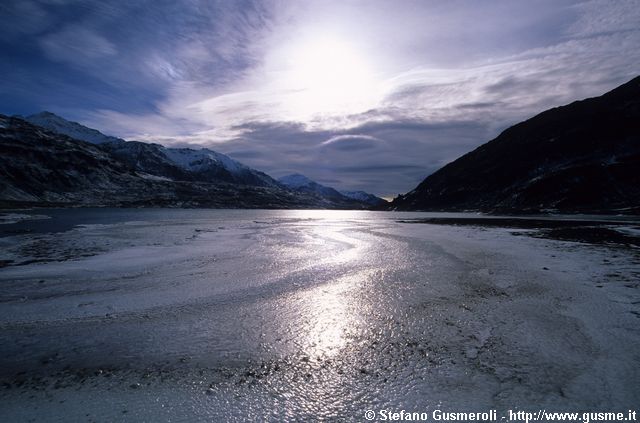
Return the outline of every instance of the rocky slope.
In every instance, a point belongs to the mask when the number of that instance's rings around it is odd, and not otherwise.
[[[429,176],[410,193],[396,197],[389,207],[394,210],[444,210],[448,211],[471,210],[506,212],[617,212],[640,213],[640,76],[604,95],[548,110],[528,120],[510,127],[493,140],[468,153]]]

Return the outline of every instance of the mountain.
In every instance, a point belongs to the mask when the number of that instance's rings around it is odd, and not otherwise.
[[[145,180],[124,164],[115,159],[107,152],[94,145],[75,140],[67,136],[56,134],[17,118],[9,118],[0,114],[0,151],[2,159],[0,163],[0,197],[4,202],[49,203],[102,203],[116,196],[126,201],[126,194],[115,195],[119,192],[131,192],[130,200],[134,199],[138,192],[146,188]]]
[[[155,175],[168,177],[175,180],[188,181],[218,182],[220,181],[255,186],[273,187],[278,186],[277,182],[269,176],[236,161],[227,156],[209,149],[173,148],[168,148],[161,145],[136,141],[128,141],[121,143],[110,143],[101,145],[121,160],[138,170]]]
[[[345,196],[353,199],[359,201],[369,204],[372,206],[379,206],[386,205],[387,201],[381,198],[369,193],[362,191],[340,191],[341,194]]]
[[[318,183],[301,174],[291,174],[278,179],[279,183],[289,188],[298,192],[314,195],[325,200],[342,204],[354,204],[360,207],[368,208],[369,206],[381,204],[375,201],[375,199],[386,203],[386,201],[367,193],[361,191],[344,193],[332,188]]]
[[[165,175],[147,173],[125,161],[112,152],[110,142],[94,144],[72,138],[32,124],[20,118],[0,115],[0,207],[6,208],[28,206],[98,206],[131,207],[148,206],[171,207],[254,208],[345,208],[346,204],[320,200],[314,196],[292,191],[275,183],[269,186],[251,185],[222,181],[185,180],[175,179]],[[197,175],[200,170],[189,153],[182,164],[184,175]],[[122,141],[113,144],[136,147],[145,150],[144,143],[131,143]],[[196,160],[203,160],[202,165],[208,169],[204,159],[196,153]],[[159,155],[156,159],[160,162],[167,156]],[[212,158],[203,153],[212,160],[224,160],[216,156]]]
[[[76,122],[69,121],[50,112],[42,112],[25,118],[28,122],[56,133],[66,135],[72,138],[100,145],[137,170],[154,175],[182,181],[220,182],[221,181],[256,186],[275,187],[278,183],[267,175],[242,164],[223,154],[208,149],[174,148],[168,148],[158,144],[130,141],[106,135],[96,130],[84,126]]]
[[[291,174],[278,179],[278,182],[290,188],[300,192],[304,192],[316,194],[325,198],[338,199],[349,199],[333,188],[322,185],[300,174]]]
[[[82,140],[93,144],[114,143],[120,143],[125,141],[123,139],[105,135],[94,129],[88,128],[76,122],[69,121],[51,112],[43,111],[43,112],[29,116],[23,119],[28,122],[56,133],[66,135],[72,138]]]
[[[412,191],[393,200],[389,207],[393,210],[438,210],[447,211],[476,210],[490,212],[615,212],[640,213],[640,76],[599,97],[574,102],[568,105],[551,109],[507,129],[493,140],[468,153],[429,176]]]

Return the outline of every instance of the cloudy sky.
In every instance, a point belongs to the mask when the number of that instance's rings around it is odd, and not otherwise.
[[[29,115],[46,109],[112,135],[179,146],[209,147],[277,177],[298,171],[320,182],[345,189],[361,189],[388,197],[407,191],[439,167],[496,136],[504,128],[548,108],[600,94],[640,74],[640,0],[593,1],[561,0],[494,1],[328,0],[148,0],[132,1],[74,0],[3,0],[0,6],[0,113]]]

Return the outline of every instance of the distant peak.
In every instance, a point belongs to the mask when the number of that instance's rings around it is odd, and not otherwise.
[[[123,142],[119,138],[108,136],[95,129],[89,128],[77,122],[70,121],[49,111],[42,111],[42,112],[26,117],[25,120],[33,124],[54,132],[68,136],[72,138],[95,144],[101,144],[107,142]]]
[[[37,117],[55,117],[60,119],[64,119],[52,112],[48,111],[41,111],[41,112],[28,116],[28,118]]]
[[[26,117],[25,120],[29,121],[32,123],[38,124],[38,122],[42,123],[47,122],[54,122],[58,125],[75,125],[82,126],[76,122],[70,121],[52,112],[48,111],[43,111],[36,114],[33,114]]]
[[[299,173],[295,173],[293,174],[287,175],[280,178],[278,179],[281,180],[296,180],[312,182],[312,180],[304,175],[303,175]]]

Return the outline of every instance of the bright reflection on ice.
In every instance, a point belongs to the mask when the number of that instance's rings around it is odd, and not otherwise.
[[[314,356],[335,355],[345,344],[345,335],[349,328],[350,318],[344,285],[328,287],[321,287],[310,292],[306,299],[307,303],[307,310],[311,313],[304,328],[306,333],[302,344],[303,350]]]
[[[316,263],[337,264],[345,264],[351,261],[358,259],[363,246],[362,242],[345,232],[355,229],[359,220],[364,218],[367,212],[363,211],[337,211],[315,210],[297,210],[292,212],[295,218],[302,220],[300,224],[309,228],[309,235],[313,241],[303,247],[308,249],[316,247],[312,254]],[[305,224],[305,220],[309,220],[308,224]]]
[[[349,210],[291,210],[289,212],[292,217],[300,219],[312,219],[317,220],[319,219],[338,222],[351,219],[362,219],[366,217],[369,212],[365,211]]]
[[[295,211],[296,217],[303,220],[298,224],[307,229],[308,241],[301,248],[305,249],[313,261],[312,265],[319,281],[327,275],[342,274],[337,278],[326,280],[319,286],[304,292],[301,318],[302,322],[301,347],[307,354],[318,357],[335,355],[345,347],[349,333],[353,331],[358,321],[356,314],[360,308],[354,303],[358,299],[351,294],[367,275],[359,268],[353,266],[364,254],[366,244],[357,237],[357,223],[363,216],[363,212],[343,211],[336,212],[316,211]],[[306,226],[304,219],[313,220]]]

